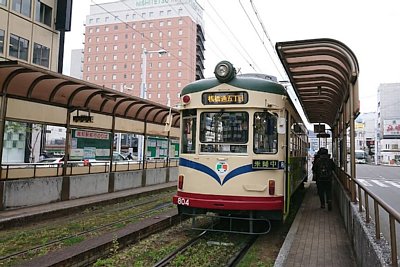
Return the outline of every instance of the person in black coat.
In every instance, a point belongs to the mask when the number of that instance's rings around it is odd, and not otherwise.
[[[332,210],[332,179],[334,167],[334,163],[329,154],[327,149],[321,148],[318,152],[319,156],[314,162],[312,169],[313,173],[316,177],[316,180],[319,198],[320,198],[321,208],[325,208],[326,202],[328,206],[328,210]]]

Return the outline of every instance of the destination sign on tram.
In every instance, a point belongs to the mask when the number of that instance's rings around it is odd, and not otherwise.
[[[209,93],[204,93],[202,96],[202,103],[205,105],[215,105],[234,104],[246,104],[248,101],[248,96],[247,92],[211,92]]]
[[[279,164],[278,160],[253,160],[252,163],[252,168],[255,169],[279,169]]]

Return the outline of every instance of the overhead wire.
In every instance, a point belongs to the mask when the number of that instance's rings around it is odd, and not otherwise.
[[[238,53],[254,71],[258,71],[254,68],[254,64],[253,64],[243,55],[242,51],[235,46],[231,41],[230,43],[232,46]],[[222,30],[218,23],[215,22],[211,15],[206,12],[206,14],[216,27],[221,33],[223,35],[229,40],[229,38],[224,30]],[[212,8],[219,18],[224,24],[228,29],[230,29],[229,28],[224,21],[219,15],[217,11],[214,8],[211,3],[207,0],[208,3]],[[233,36],[235,35],[233,34],[232,34]],[[235,39],[237,39],[236,36]]]
[[[236,36],[231,30],[224,20],[219,14],[212,4],[211,4],[209,0],[207,0],[208,3],[215,13],[225,26],[228,30],[232,36],[239,45],[243,51],[247,54],[248,58],[254,63],[251,63],[247,61],[251,68],[252,67],[257,73],[256,67],[259,71],[260,69],[260,68],[255,62],[255,61],[248,52],[246,48],[244,47],[240,41]],[[239,49],[238,51],[240,51]]]
[[[262,39],[255,26],[246,10],[243,5],[241,1],[242,0],[239,0],[239,2],[241,6],[243,11],[246,15],[256,34],[260,40],[263,46],[269,57],[279,74],[281,78],[285,78],[284,77],[281,73],[275,62],[275,61],[269,51],[265,44],[264,40]]]

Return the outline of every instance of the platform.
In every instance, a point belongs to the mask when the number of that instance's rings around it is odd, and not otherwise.
[[[333,199],[333,207],[332,211],[320,208],[320,203],[315,182],[311,182],[308,188],[300,210],[299,210],[287,236],[276,261],[274,267],[329,267],[333,266],[350,267],[356,267],[356,263],[354,254],[350,239],[346,232],[344,223],[336,204],[335,199]]]

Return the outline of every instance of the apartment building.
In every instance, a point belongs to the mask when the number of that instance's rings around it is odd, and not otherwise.
[[[83,79],[124,93],[143,97],[155,102],[170,106],[174,106],[179,102],[180,92],[186,84],[205,77],[203,71],[204,51],[203,10],[197,2],[192,0],[169,1],[151,0],[127,0],[108,3],[91,5],[89,14],[86,19],[83,73]]]

